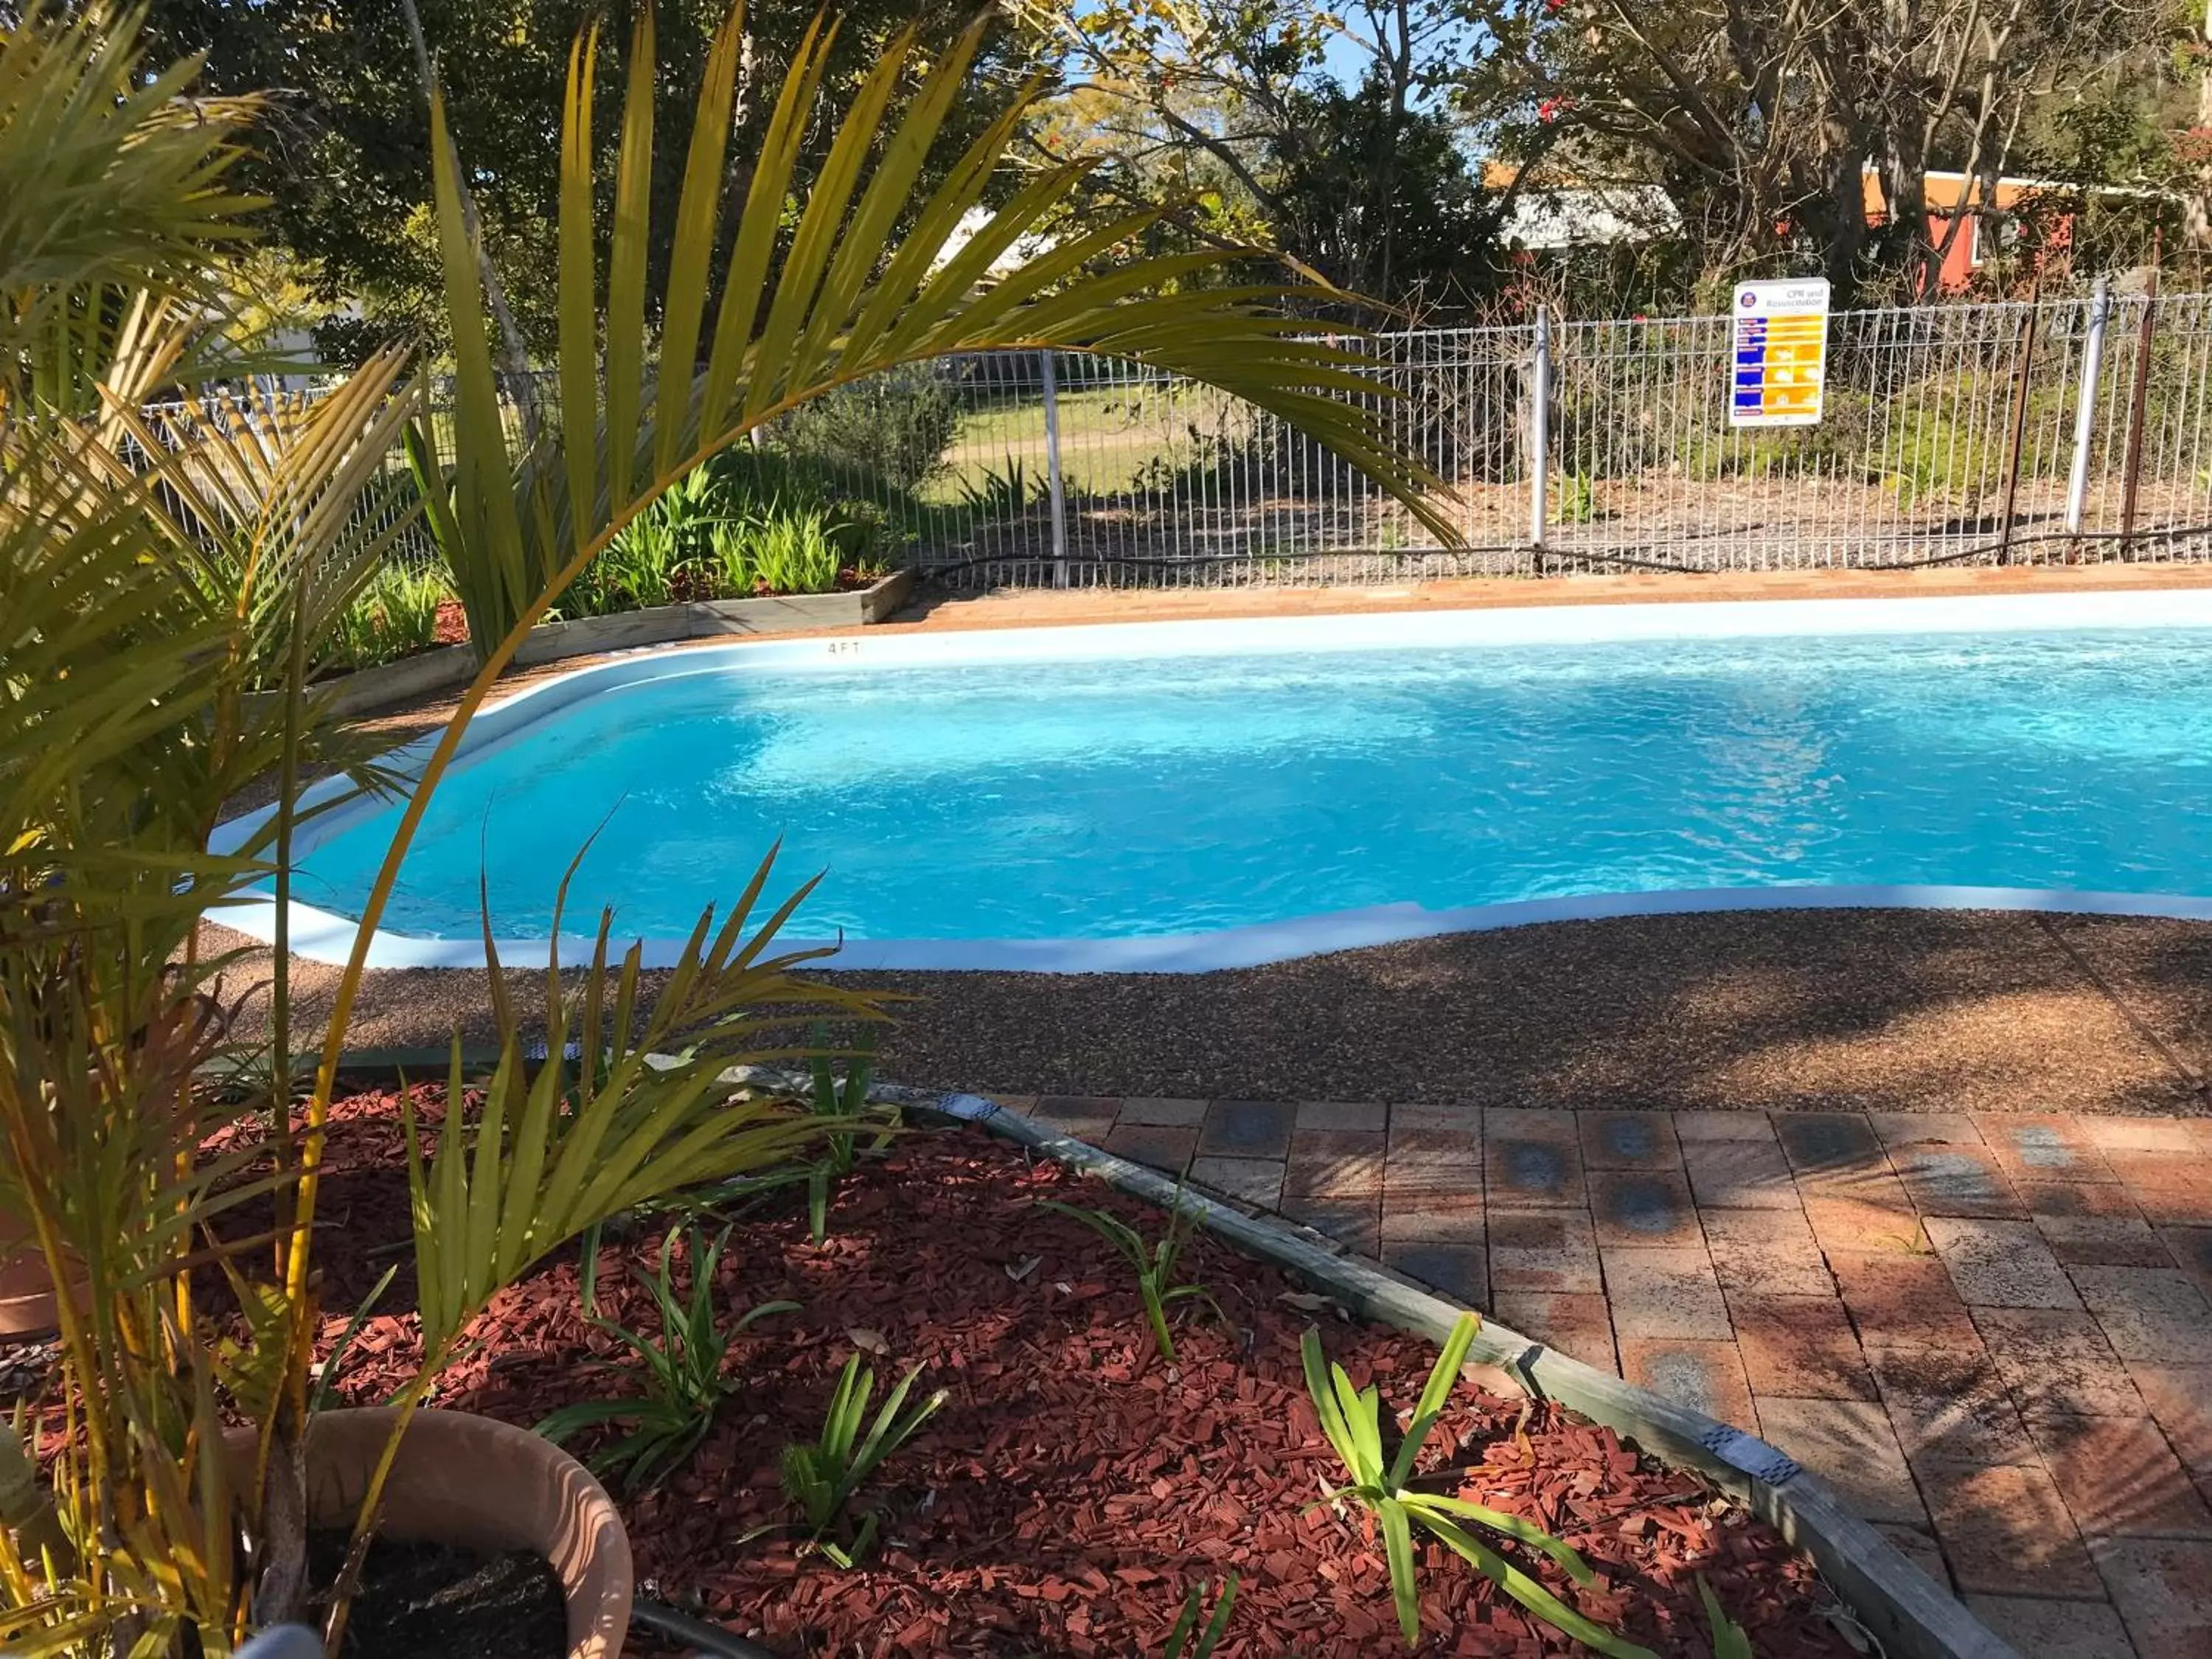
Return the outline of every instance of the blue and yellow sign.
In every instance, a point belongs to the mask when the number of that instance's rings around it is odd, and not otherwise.
[[[1825,279],[1747,282],[1736,285],[1732,315],[1732,392],[1729,420],[1731,427],[1815,426],[1821,418],[1830,286]]]

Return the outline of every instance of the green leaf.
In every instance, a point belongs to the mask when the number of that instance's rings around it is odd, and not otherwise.
[[[1193,1586],[1186,1595],[1180,1615],[1170,1631],[1162,1659],[1209,1659],[1224,1632],[1234,1606],[1239,1583],[1238,1577],[1232,1572],[1226,1579],[1220,1596],[1202,1632],[1196,1628],[1203,1608],[1203,1586]],[[1185,1650],[1195,1631],[1197,1634],[1196,1644]]]
[[[376,1304],[398,1273],[398,1263],[387,1267],[353,1313],[322,1366],[310,1403],[310,1413],[329,1408],[336,1401],[335,1384],[353,1344]]]
[[[1385,1543],[1394,1601],[1402,1636],[1408,1648],[1419,1641],[1419,1585],[1413,1551],[1409,1521],[1406,1510],[1395,1499],[1385,1498],[1375,1505]]]
[[[1379,1422],[1380,1409],[1379,1391],[1373,1386],[1356,1391],[1340,1364],[1331,1363],[1330,1377],[1357,1455],[1357,1461],[1352,1466],[1358,1480],[1364,1485],[1380,1484],[1383,1473]]]
[[[1704,1575],[1698,1576],[1698,1589],[1712,1638],[1714,1659],[1755,1659],[1748,1634],[1727,1614]]]
[[[1609,1659],[1659,1659],[1652,1651],[1607,1631],[1568,1607],[1538,1583],[1450,1522],[1431,1516],[1422,1517],[1425,1528],[1530,1612]]]
[[[586,1429],[611,1422],[633,1420],[647,1408],[646,1402],[636,1400],[610,1400],[571,1403],[547,1414],[534,1425],[533,1432],[559,1446]]]
[[[1438,1416],[1457,1385],[1468,1352],[1480,1323],[1477,1314],[1462,1311],[1439,1353],[1416,1409],[1416,1416]]]
[[[1126,1257],[1140,1274],[1149,1271],[1149,1255],[1139,1235],[1127,1224],[1105,1212],[1073,1206],[1055,1200],[1041,1199],[1035,1200],[1038,1206],[1068,1217],[1092,1229]]]
[[[1309,1327],[1301,1338],[1301,1355],[1306,1389],[1323,1432],[1352,1481],[1360,1482],[1358,1449],[1330,1382],[1318,1329]]]
[[[1407,1494],[1408,1505],[1425,1516],[1432,1513],[1472,1521],[1547,1554],[1577,1582],[1586,1586],[1595,1583],[1595,1574],[1576,1550],[1540,1527],[1519,1517],[1458,1498],[1425,1493]]]

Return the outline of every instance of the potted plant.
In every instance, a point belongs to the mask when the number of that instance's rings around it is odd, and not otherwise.
[[[836,31],[818,24],[801,41],[732,225],[720,207],[745,29],[734,10],[714,37],[689,146],[664,287],[647,308],[653,19],[641,6],[631,42],[611,242],[592,179],[596,30],[575,44],[564,114],[557,419],[513,436],[504,428],[481,252],[437,88],[432,87],[434,197],[458,392],[450,454],[433,444],[404,353],[383,351],[311,407],[210,398],[197,418],[157,436],[138,410],[194,390],[228,348],[220,257],[250,234],[252,204],[230,185],[257,104],[187,97],[192,64],[147,71],[136,11],[33,12],[0,35],[0,168],[15,198],[0,239],[0,1171],[51,1282],[86,1285],[56,1299],[60,1396],[30,1445],[0,1435],[0,1648],[12,1654],[220,1655],[317,1607],[333,1648],[377,1531],[543,1547],[565,1577],[571,1654],[618,1652],[628,1587],[617,1516],[581,1469],[513,1430],[424,1412],[438,1376],[493,1295],[599,1221],[652,1199],[793,1158],[823,1128],[787,1102],[734,1100],[717,1080],[799,1005],[873,1017],[868,999],[802,981],[772,942],[812,884],[762,917],[766,861],[722,919],[708,915],[650,1008],[605,915],[576,988],[547,963],[544,1000],[526,1015],[490,975],[500,1060],[483,1078],[452,1071],[436,1124],[408,1121],[422,1366],[381,1414],[314,1410],[323,1304],[314,1264],[326,1135],[368,947],[426,807],[494,681],[577,575],[678,478],[814,396],[914,361],[1000,346],[1104,351],[1212,382],[1308,428],[1451,532],[1419,499],[1425,477],[1391,450],[1348,350],[1292,337],[1252,290],[1190,287],[1199,259],[1123,258],[1151,214],[991,272],[1080,182],[1079,168],[1045,172],[960,240],[1024,106],[1020,98],[930,183],[922,170],[984,33],[981,20],[926,63],[906,33],[853,93],[789,237],[787,211]],[[264,1045],[238,1036],[240,962],[202,928],[247,886],[269,883],[284,916],[306,777],[339,770],[357,790],[392,786],[310,688],[335,623],[398,534],[374,501],[404,432],[422,463],[421,507],[448,557],[482,665],[418,775],[324,1019],[310,1075],[294,1074],[295,1014],[280,922]],[[216,854],[211,831],[242,789],[273,781],[276,809],[244,845]],[[331,1583],[313,1582],[310,1534],[333,1524],[349,1537]]]

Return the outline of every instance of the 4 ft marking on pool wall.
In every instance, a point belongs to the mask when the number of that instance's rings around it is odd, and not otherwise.
[[[832,656],[858,654],[861,647],[861,641],[856,639],[832,639],[826,642],[826,652]]]

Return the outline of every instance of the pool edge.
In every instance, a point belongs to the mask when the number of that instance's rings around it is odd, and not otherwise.
[[[1383,648],[1454,643],[1587,643],[1613,640],[2118,629],[2212,628],[2212,589],[2102,589],[2093,592],[1692,600],[1251,618],[1104,623],[889,637],[776,640],[622,653],[523,688],[478,716],[455,759],[466,764],[597,690],[729,668],[936,666],[962,661],[1079,659],[1124,655]],[[1200,973],[1239,969],[1453,934],[1562,922],[1731,912],[1869,908],[1995,910],[2212,921],[2212,897],[1969,886],[1852,884],[1675,890],[1569,896],[1431,910],[1407,902],[1326,913],[1201,933],[1115,939],[788,939],[783,949],[831,951],[823,971],[1006,971],[1060,974]],[[487,957],[480,934],[441,940],[378,929],[366,957],[369,969],[483,969]],[[295,900],[291,907],[291,949],[307,961],[338,964],[350,958],[356,922]],[[209,918],[266,945],[275,939],[276,906],[266,896],[246,895]],[[504,966],[540,966],[556,943],[564,959],[589,958],[589,937],[499,939]],[[301,835],[299,855],[381,805],[362,800],[326,813]],[[404,778],[414,774],[438,740],[434,732],[398,746],[381,758]],[[217,826],[214,850],[233,851],[274,809],[261,807]],[[653,936],[639,939],[647,968],[673,966],[686,940]],[[308,805],[329,799],[343,781],[327,779],[302,798]]]
[[[937,971],[1053,974],[1193,974],[1258,968],[1290,961],[1435,938],[1559,923],[1738,913],[1836,910],[1996,911],[2212,921],[2212,897],[1941,885],[1839,885],[1762,888],[1676,890],[1543,898],[1434,911],[1401,904],[1342,911],[1203,933],[1115,939],[778,939],[778,952],[826,952],[813,972]],[[372,936],[366,964],[370,969],[483,969],[487,957],[482,939],[424,939],[380,930]],[[306,961],[337,964],[349,959],[356,923],[295,902],[291,908],[291,950]],[[276,905],[258,898],[211,912],[210,920],[264,944],[273,941]],[[497,939],[495,951],[505,969],[542,968],[556,941],[544,938]],[[690,941],[681,937],[636,939],[646,969],[672,968]],[[564,962],[588,961],[596,941],[582,935],[562,935],[556,944]],[[617,949],[627,949],[632,939],[617,934]]]

